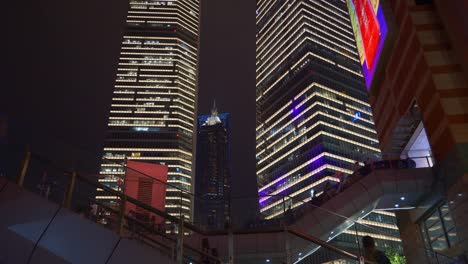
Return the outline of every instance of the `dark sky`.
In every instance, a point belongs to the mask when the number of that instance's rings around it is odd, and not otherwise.
[[[38,1],[8,1],[2,5],[4,15],[2,43],[7,45],[3,49],[0,112],[6,112],[10,118],[10,139],[15,143],[30,143],[34,150],[70,166],[96,172],[99,161],[111,99],[120,45],[128,3],[124,0],[42,0]],[[233,196],[256,194],[254,153],[255,137],[255,0],[203,0],[202,9],[199,90],[199,113],[207,114],[215,98],[220,111],[232,113]]]

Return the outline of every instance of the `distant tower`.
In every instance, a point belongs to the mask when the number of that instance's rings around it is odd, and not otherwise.
[[[230,215],[230,147],[229,132],[230,114],[226,113],[218,114],[215,101],[210,115],[199,116],[198,121],[197,160],[196,167],[195,190],[195,222],[205,226],[210,229],[223,228],[225,221]]]

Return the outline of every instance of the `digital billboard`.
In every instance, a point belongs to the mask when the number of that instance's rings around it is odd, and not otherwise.
[[[166,183],[167,183],[168,167],[163,165],[127,160],[127,167],[125,175],[125,194],[157,209],[161,211],[165,211]],[[128,215],[130,211],[136,212],[135,213],[141,222],[149,222],[151,217],[155,217],[155,223],[163,223],[164,219],[154,214],[154,216],[147,211],[129,202],[126,205],[126,214]]]
[[[385,39],[388,29],[385,20],[382,8],[378,0],[347,0],[347,3],[350,15],[353,30],[356,40],[357,47],[367,88],[369,90],[372,80]]]

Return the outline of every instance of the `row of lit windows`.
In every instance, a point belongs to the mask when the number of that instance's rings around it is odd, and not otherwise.
[[[188,55],[188,52],[181,54],[176,53],[172,52],[172,51],[168,53],[148,52],[131,52],[123,51],[119,54],[122,55],[135,55],[131,57],[122,57],[119,59],[124,60],[140,60],[157,61],[161,61],[174,60],[174,57],[179,57],[177,58],[182,59],[195,66],[196,66],[196,57]],[[143,56],[142,58],[140,57]]]
[[[279,18],[278,14],[283,8],[286,4],[286,1],[281,7],[277,9],[275,14],[271,16],[269,21],[263,24],[264,25],[259,31],[259,32],[264,35],[258,39],[257,43],[267,34],[270,29],[274,28],[286,28],[279,25],[273,25],[280,19],[275,19],[275,23],[271,24],[270,23],[273,18]],[[291,16],[291,14],[296,14],[300,12],[295,12],[293,11],[297,11],[298,7],[302,7],[302,5],[298,4],[294,6],[294,10],[290,10],[288,17],[281,20],[281,22],[294,20],[293,19],[289,19],[289,16]],[[329,16],[323,12],[303,2],[299,3],[304,4],[308,7],[323,15],[330,17],[331,16]],[[298,2],[297,1],[293,1],[295,2],[289,4],[286,10],[285,10],[279,15],[281,16],[290,9],[293,4]],[[325,22],[330,24],[334,26],[338,26],[331,23],[326,19],[320,16],[317,17],[321,19]],[[266,32],[262,33],[263,28],[267,27],[268,26],[270,27],[269,28]],[[344,23],[342,22],[335,19],[338,23]],[[315,1],[314,2],[316,4],[320,4]],[[257,25],[259,24],[257,20]],[[345,26],[350,26],[345,24]],[[348,19],[350,18],[346,18],[344,19]],[[273,33],[269,35],[271,36]],[[267,42],[267,40],[264,41]]]
[[[133,90],[126,89],[124,90],[114,90],[114,94],[118,94],[135,95],[133,94],[140,95],[156,95],[167,96],[170,98],[172,98],[172,96],[179,96],[189,101],[194,102],[195,102],[192,98],[188,97],[183,94],[179,93],[178,91],[174,92],[171,92],[171,89],[167,89],[167,92],[160,91],[162,92],[156,91],[146,91],[136,92]],[[155,98],[151,98],[149,99],[153,99]]]
[[[273,59],[268,65],[264,66],[257,67],[257,78],[260,78],[265,71],[268,70],[271,65],[276,62],[279,58],[283,58],[277,66],[282,64],[280,63],[289,58],[292,53],[297,52],[297,49],[307,40],[311,41],[328,49],[332,51],[337,54],[341,54],[343,56],[356,62],[359,62],[356,56],[351,56],[331,46],[327,45],[308,36],[304,37],[306,33],[321,37],[319,35],[309,30],[301,30],[301,33],[291,42],[285,42],[290,44],[286,47],[280,46],[276,48],[275,52],[271,53],[271,55],[266,59],[265,63],[269,62],[272,57]],[[287,55],[283,56],[287,50],[291,50]],[[291,46],[296,43],[298,44],[292,49]],[[304,38],[301,42],[297,43],[300,38]],[[276,54],[277,50],[281,50],[280,54]],[[351,72],[355,72],[345,67],[343,67]],[[271,69],[270,71],[277,69],[275,68]],[[258,72],[261,68],[262,72]],[[333,44],[337,45],[336,43]]]
[[[183,123],[189,126],[193,127],[193,124],[181,118],[174,118],[164,117],[160,118],[152,117],[120,117],[112,116],[108,118],[111,120],[110,123],[115,124],[166,124],[167,121],[175,121]],[[193,122],[193,118],[189,118],[188,120]]]
[[[334,66],[335,66],[339,65],[333,61],[322,56],[316,54],[316,53],[310,51],[303,55],[303,56],[296,64],[289,68],[289,71],[294,71],[296,67],[302,63],[303,61],[307,60],[309,56],[312,56],[328,63]],[[292,52],[296,52],[293,49],[287,56],[283,58],[283,60],[278,63],[274,68],[270,70],[271,71],[257,82],[257,87],[259,87],[262,81],[263,81],[269,76],[271,75],[269,74],[279,66],[281,66],[281,63],[288,58],[288,57]],[[339,67],[357,76],[361,77],[364,76],[360,73],[347,68],[343,66]],[[263,94],[263,95],[269,91],[276,84],[286,76],[286,74],[284,74],[279,78],[277,79],[275,83],[271,85],[268,89],[267,88]],[[311,38],[307,37],[301,42],[305,42],[307,40],[311,40],[309,39]],[[284,73],[288,73],[287,69]]]
[[[257,2],[257,24],[259,24],[275,3],[275,1],[263,0],[261,0]]]
[[[163,25],[168,27],[173,25],[177,25],[194,34],[194,35],[198,35],[198,32],[192,30],[188,28],[185,28],[184,25],[178,22],[165,21],[143,20],[134,20],[128,19],[127,18],[126,23],[131,24],[138,24],[136,25],[143,24],[148,24],[158,26],[163,26]]]
[[[144,160],[159,161],[163,160],[164,161],[178,161],[183,162],[187,164],[192,164],[192,161],[176,157],[140,157],[121,155],[116,155],[112,156],[106,157],[106,159],[111,160],[123,160],[127,159],[132,160]]]
[[[177,45],[183,48],[183,49],[193,52],[189,49],[195,50],[196,52],[197,48],[196,47],[191,45],[179,38],[175,37],[165,37],[157,36],[159,37],[147,36],[124,36],[124,40],[130,40],[130,41],[134,40],[138,41],[147,40],[166,41],[167,41],[165,45]],[[169,42],[172,41],[174,42]]]
[[[262,56],[260,59],[262,65],[257,64],[257,77],[267,69],[264,65],[269,62],[272,58],[277,60],[281,54],[289,50],[295,51],[304,41],[297,44],[294,48],[290,49],[290,47],[300,39],[306,33],[316,36],[311,38],[307,37],[311,41],[331,50],[337,53],[349,58],[354,61],[358,62],[357,57],[355,56],[350,56],[347,54],[357,54],[349,48],[340,45],[308,29],[303,29],[304,25],[309,25],[306,21],[287,39],[282,41],[282,45],[276,47],[274,51],[270,53],[271,49],[276,46],[272,46],[263,56],[268,56],[266,55],[271,54],[265,60]],[[332,46],[330,46],[322,41],[330,42],[344,50],[348,52],[348,53],[341,51]],[[276,55],[276,51],[283,51],[280,55]],[[286,41],[295,36],[297,37],[292,41]],[[283,43],[288,43],[288,47],[283,47]],[[258,71],[262,69],[264,70],[258,74]],[[321,40],[315,39],[315,37],[321,38]],[[301,31],[299,35],[296,32]]]
[[[138,89],[159,89],[163,90],[172,89],[176,89],[182,92],[188,93],[189,95],[194,96],[195,92],[195,88],[186,86],[190,91],[187,91],[179,87],[175,86],[171,87],[172,86],[153,85],[144,85],[146,86],[140,85],[116,85],[113,87],[117,88],[121,88]]]
[[[317,18],[328,24],[333,26],[340,30],[344,30],[343,27],[337,25],[332,23],[323,17],[313,13],[304,8],[303,5],[323,15],[328,16],[328,15],[316,9],[312,6],[306,3],[301,2],[301,4],[295,5],[293,10],[289,10],[293,4],[289,4],[287,9],[281,13],[282,14],[289,11],[288,15],[285,19],[281,20],[281,25],[274,25],[277,21],[269,26],[266,32],[262,33],[263,28],[259,30],[261,36],[257,40],[257,45],[261,47],[263,43],[271,43],[272,41],[268,40],[273,36],[277,37],[280,36],[284,36],[284,34],[281,34],[281,31],[286,29],[290,27],[288,27],[283,25],[286,20],[289,23],[295,20],[290,18],[292,15],[296,16],[304,11],[312,16]],[[343,37],[347,38],[354,42],[353,38],[351,38],[351,27],[347,24],[333,18],[334,20],[348,28],[349,28],[350,36],[347,36],[337,30],[333,29],[329,27],[324,24],[321,24],[323,27],[340,35]],[[266,35],[267,37],[262,43],[262,40]],[[276,11],[278,12],[281,11],[281,8]],[[256,54],[261,54],[261,50]],[[273,29],[275,31],[268,32]],[[292,3],[297,2],[296,0]]]
[[[125,40],[121,49],[124,50],[141,51],[148,52],[152,51],[159,52],[158,54],[167,54],[165,53],[159,53],[162,51],[166,51],[174,52],[186,55],[187,58],[190,59],[194,60],[197,56],[197,55],[194,51],[184,48],[185,49],[180,49],[176,48],[168,49],[167,45],[171,45],[178,46],[178,45],[174,43],[170,43],[158,44],[156,42],[152,44],[151,45],[164,45],[164,49],[162,48],[155,47],[151,46],[147,46],[150,45],[150,41],[145,41],[144,44],[143,48],[140,43],[135,40]],[[136,41],[138,43],[133,43]]]
[[[305,113],[312,109],[317,105],[325,106],[323,107],[328,108],[332,110],[336,110],[332,107],[324,107],[327,105],[317,102],[310,106],[291,120],[279,128],[275,127],[276,123],[270,127],[272,128],[264,129],[258,137],[257,135],[257,143],[266,132],[270,135],[265,139],[270,141],[273,137],[291,126],[293,122],[300,117]],[[313,114],[308,116],[308,118],[302,121],[294,127],[299,128],[304,125],[310,120],[317,115],[321,115],[337,121],[340,123],[344,123],[360,129],[364,130],[373,134],[376,134],[375,130],[361,125],[354,122],[350,122],[340,117],[336,117],[321,111],[315,111]],[[288,130],[290,131],[274,141],[271,145],[272,146],[285,137],[290,133],[295,131]],[[347,115],[353,117],[350,113],[343,112]],[[373,142],[376,138],[370,138]],[[258,149],[263,142],[257,146]],[[289,115],[292,111],[288,113]],[[350,133],[355,133],[354,131]]]
[[[268,126],[271,128],[264,128],[261,133],[257,135],[256,139],[259,140],[264,134],[269,132],[270,129],[275,129],[277,132],[272,134],[268,138],[268,140],[274,136],[278,132],[282,130],[290,125],[290,124],[315,106],[318,105],[351,117],[355,116],[352,114],[322,103],[320,102],[316,102],[304,110],[287,123],[280,128],[276,129],[276,125],[286,118],[291,116],[294,110],[291,110],[286,113],[279,119],[274,123]],[[336,117],[330,117],[337,120],[367,131],[372,133],[376,133],[374,129],[371,129],[353,122],[349,122],[341,119],[337,119]],[[324,95],[315,91],[312,95],[304,100],[295,107],[297,109],[305,103],[313,98],[313,97],[318,96],[323,97],[329,100],[332,99]],[[361,116],[359,119],[372,125],[373,125],[372,121],[365,119]],[[334,100],[338,103],[342,104],[342,102],[338,100]],[[276,115],[277,111],[275,114],[268,119],[269,120]],[[301,122],[299,126],[304,123],[306,122]],[[279,110],[284,110],[284,107],[281,109]],[[287,103],[288,106],[291,103]],[[322,114],[326,115],[325,113]],[[309,120],[310,118],[306,119]]]
[[[146,151],[155,152],[153,151],[160,152],[158,151],[165,152],[179,152],[189,156],[192,156],[192,154],[183,150],[179,149],[175,149],[157,148],[104,148],[104,151]]]
[[[199,7],[199,1],[194,1],[194,2],[183,0],[169,0],[165,1],[131,1],[129,4],[139,6],[137,5],[146,6],[151,6],[155,7],[160,6],[178,6],[182,8],[186,11],[189,11],[186,13],[191,13],[192,9],[198,11]]]
[[[261,168],[257,171],[257,175],[258,174],[274,165],[280,161],[284,161],[285,158],[289,155],[295,151],[299,149],[304,145],[310,142],[321,135],[328,136],[339,141],[344,142],[350,143],[357,146],[363,147],[376,152],[380,152],[380,149],[376,148],[354,141],[350,140],[346,138],[337,136],[327,132],[320,131],[301,143],[297,145],[293,148],[284,154],[272,161],[264,165],[266,166]],[[279,150],[275,151],[271,153],[273,154]],[[288,145],[292,145],[291,141]]]
[[[264,57],[267,56],[274,47],[279,48],[277,44],[281,41],[283,43],[288,41],[284,41],[284,38],[279,38],[279,36],[290,36],[285,40],[288,40],[294,36],[298,33],[298,31],[303,29],[307,26],[314,29],[314,31],[318,31],[324,33],[329,38],[326,38],[318,34],[313,34],[319,37],[354,54],[358,55],[352,48],[354,43],[352,37],[342,36],[349,40],[349,42],[330,33],[314,26],[314,24],[318,24],[322,26],[326,26],[310,17],[305,16],[301,13],[297,13],[294,18],[290,21],[288,23],[288,27],[284,27],[285,32],[280,32],[281,34],[278,33],[272,41],[267,42],[265,47],[261,48],[261,45],[259,45],[259,49],[257,55],[257,66],[259,63],[259,61],[263,61]],[[333,39],[347,45],[347,47],[341,45],[333,41]],[[295,25],[289,26],[291,22],[295,22]],[[294,20],[300,15],[301,15],[298,20]],[[265,49],[270,46],[269,50],[265,50]],[[305,11],[310,14],[313,15],[311,12]],[[303,23],[302,24],[298,26],[299,23]],[[294,29],[293,33],[290,32]]]
[[[333,154],[326,152],[324,152],[320,154],[307,161],[280,177],[259,188],[259,192],[261,192],[277,183],[281,181],[300,170],[309,165],[315,161],[323,157],[328,157],[333,158],[347,162],[352,163],[356,161],[348,158]],[[350,173],[350,171],[346,169],[347,173]]]
[[[186,66],[190,69],[194,70],[197,66],[191,62],[194,65],[190,65],[186,63],[182,60],[176,59],[171,57],[167,58],[154,59],[150,58],[137,58],[121,57],[120,60],[123,61],[128,61],[126,62],[120,62],[119,65],[140,65],[144,66],[149,65],[147,64],[158,66],[177,65],[179,65],[175,63],[179,63]]]
[[[335,62],[332,61],[316,54],[312,52],[307,52],[309,53],[304,54],[304,56],[295,64],[289,69],[292,70],[293,70],[299,65],[305,61],[309,59],[309,56],[312,56],[321,60],[329,63],[335,66],[336,65]],[[269,85],[269,88],[268,88],[258,97],[256,101],[258,101],[260,98],[262,96],[268,92],[269,91],[286,76],[288,75],[288,71],[284,71],[286,72],[276,80],[273,84]],[[257,83],[257,90],[259,86]]]
[[[174,165],[168,164],[170,165],[166,165],[169,169],[168,175],[179,175],[190,178],[192,176],[185,174],[179,172],[181,171],[186,171],[191,172],[191,167],[182,167],[179,165]],[[109,168],[111,168],[111,172],[116,172],[117,170],[122,171],[123,171],[125,167],[124,166],[123,164],[113,163],[102,163],[101,166],[102,168],[106,168],[104,171],[108,172],[106,169]],[[171,170],[175,170],[177,172],[172,172]],[[114,179],[117,181],[117,178]]]
[[[276,153],[280,151],[286,147],[291,145],[295,141],[303,135],[311,131],[311,130],[319,125],[322,125],[337,129],[337,130],[345,132],[355,136],[363,138],[372,142],[378,143],[378,141],[374,138],[367,137],[361,134],[356,133],[347,129],[330,124],[324,121],[319,121],[314,123],[311,127],[304,129],[299,130],[299,132],[293,136],[288,140],[287,144],[280,144],[280,140],[284,139],[284,138],[292,133],[290,132],[296,130],[291,130],[276,141],[267,147],[275,149],[270,154],[259,161],[258,164],[260,164],[264,161],[270,158]],[[317,115],[323,113],[319,112],[316,112],[307,119],[311,119]],[[276,146],[277,143],[280,146]],[[307,121],[305,119],[304,123]],[[328,133],[323,131],[322,131],[324,133]]]
[[[194,27],[193,23],[188,20],[185,20],[188,18],[182,16],[183,19],[180,19],[178,14],[177,13],[173,13],[167,12],[166,14],[170,17],[160,16],[156,16],[134,15],[127,15],[127,19],[161,19],[157,21],[147,21],[149,20],[145,21],[149,23],[166,24],[177,24],[181,26],[185,29],[191,32],[196,35],[198,31],[198,27],[196,24]],[[129,14],[132,14],[135,13],[130,11]],[[180,22],[175,22],[171,20],[179,21]],[[143,12],[146,13],[148,12]],[[174,15],[172,16],[169,15]]]
[[[268,194],[273,195],[275,195],[280,193],[287,189],[291,188],[295,185],[319,173],[324,170],[328,169],[341,172],[350,174],[353,171],[348,170],[335,166],[327,164],[325,164],[320,167],[302,176],[296,180],[296,181],[286,185],[281,188],[277,188],[274,192]],[[301,193],[306,190],[310,190],[314,186],[317,181],[313,183],[313,184],[306,187],[289,195],[291,197],[293,197]],[[326,179],[339,182],[339,179],[332,177],[327,176],[318,181],[320,181],[324,179]],[[267,200],[271,198],[273,196],[268,196],[261,199],[259,200],[262,202]]]
[[[127,13],[132,14],[136,14],[153,15],[162,16],[167,15],[165,16],[179,17],[179,16],[187,23],[191,24],[194,28],[198,28],[198,19],[197,15],[193,12],[191,16],[187,16],[183,11],[182,13],[179,9],[169,8],[161,9],[155,8],[150,7],[149,10],[151,11],[133,11],[131,10]],[[176,13],[170,12],[168,11],[176,11]],[[160,11],[162,12],[157,12]]]

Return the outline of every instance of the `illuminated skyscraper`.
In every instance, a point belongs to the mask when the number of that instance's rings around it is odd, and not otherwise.
[[[313,195],[320,195],[328,182],[333,183],[339,181],[334,175],[338,172],[348,174],[352,173],[352,166],[357,161],[362,162],[379,156],[380,152],[358,51],[346,0],[293,0],[279,1],[257,0],[256,101],[257,105],[256,151],[259,200],[261,213],[268,219],[283,215],[285,207],[298,208],[305,202],[310,201]],[[369,215],[369,222],[383,218]],[[293,199],[286,197],[283,204],[283,195],[287,195]],[[394,240],[399,240],[397,233]]]
[[[338,0],[329,1],[321,0],[311,1],[259,1],[257,20],[257,137],[257,174],[260,194],[264,195],[287,194],[300,200],[310,198],[311,191],[319,193],[327,181],[337,181],[331,176],[337,172],[352,173],[351,167],[356,160],[361,161],[364,156],[370,156],[379,152],[377,140],[372,118],[350,21],[345,2]],[[260,199],[261,212],[269,218],[279,215],[283,212],[281,199],[273,197],[265,197]],[[292,207],[299,206],[293,202]]]
[[[197,97],[197,67],[199,24],[199,0],[154,0],[136,1],[130,0],[130,3],[118,66],[108,125],[108,133],[104,146],[104,158],[100,173],[105,176],[100,181],[118,190],[117,181],[124,176],[124,168],[114,163],[124,163],[124,156],[131,160],[163,164],[169,166],[168,179],[169,186],[166,195],[166,212],[179,215],[180,210],[186,217],[191,218],[191,198],[184,193],[180,199],[180,189],[192,191],[192,166],[194,158],[193,136],[196,119],[195,108]],[[112,202],[113,197],[107,197],[98,193],[98,198]]]

